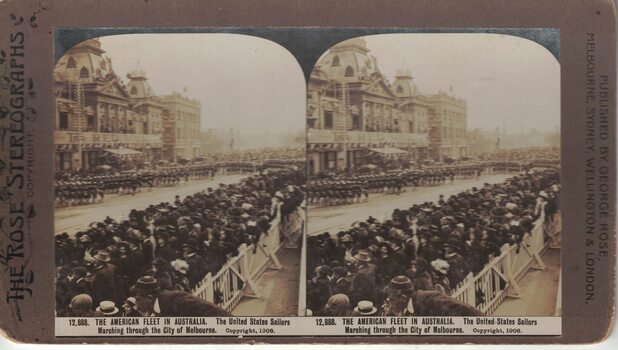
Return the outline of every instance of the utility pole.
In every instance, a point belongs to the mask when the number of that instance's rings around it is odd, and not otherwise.
[[[343,132],[343,144],[344,164],[346,170],[349,166],[348,153],[348,149],[347,145],[348,139],[347,130],[349,110],[350,99],[349,92],[349,88],[346,82],[342,82],[340,85],[340,93],[341,99],[343,103],[343,115],[341,129]]]
[[[77,166],[77,170],[81,170],[83,165],[82,148],[82,119],[84,115],[84,96],[83,87],[80,81],[75,82],[74,97],[77,104],[76,110],[77,118],[77,129],[78,134],[77,141],[77,151],[78,155],[77,159],[78,163]]]

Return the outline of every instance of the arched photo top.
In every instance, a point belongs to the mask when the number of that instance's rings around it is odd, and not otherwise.
[[[512,35],[484,33],[404,33],[361,36],[340,42],[329,49],[316,62],[309,83],[309,97],[314,87],[324,87],[326,82],[345,83],[357,97],[364,93],[373,94],[374,99],[383,98],[383,103],[371,104],[371,108],[391,105],[395,108],[413,97],[428,103],[441,94],[453,97],[463,102],[466,107],[467,130],[481,129],[493,132],[497,129],[512,133],[536,130],[540,132],[555,132],[560,124],[560,64],[552,53],[536,42]],[[356,106],[355,101],[350,102],[351,114],[360,116],[356,127],[365,131],[374,129],[375,110],[364,109],[363,105]],[[397,118],[393,120],[385,120],[379,128],[401,129]]]
[[[297,138],[304,133],[305,90],[306,86],[304,75],[297,61],[289,51],[275,42],[249,35],[218,33],[144,33],[134,34],[110,35],[81,42],[65,52],[59,59],[54,70],[54,78],[56,82],[66,81],[97,85],[102,89],[109,84],[115,86],[116,98],[135,99],[178,94],[198,103],[201,109],[199,130],[216,130],[230,134],[231,127],[237,135],[235,142],[237,148],[260,145],[275,147],[292,132]]]

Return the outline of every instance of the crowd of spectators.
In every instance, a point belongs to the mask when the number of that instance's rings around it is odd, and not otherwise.
[[[363,315],[387,314],[388,302],[384,289],[392,279],[400,279],[406,275],[412,282],[415,290],[434,290],[448,296],[467,278],[481,271],[490,260],[500,255],[504,245],[516,245],[518,249],[527,242],[530,232],[539,218],[550,220],[559,209],[560,181],[559,170],[555,168],[530,170],[514,176],[499,184],[485,184],[446,198],[440,194],[438,201],[414,205],[405,209],[396,209],[387,221],[370,217],[362,222],[354,223],[350,229],[333,233],[327,232],[307,238],[307,269],[309,279],[307,283],[307,307],[316,315],[344,316],[357,313],[362,309],[371,311]],[[476,305],[482,304],[484,298],[483,293],[477,293]]]
[[[139,278],[147,275],[155,278],[161,291],[176,290],[188,292],[209,273],[216,273],[230,257],[236,256],[241,245],[257,242],[263,234],[267,234],[273,219],[279,213],[283,217],[294,211],[303,201],[304,194],[300,188],[304,182],[305,170],[296,166],[279,167],[264,169],[236,184],[224,185],[207,189],[181,199],[177,195],[174,201],[151,205],[143,210],[132,210],[124,220],[115,220],[109,217],[99,222],[94,222],[73,237],[66,233],[58,234],[55,241],[56,273],[56,312],[58,316],[78,316],[74,303],[92,305],[114,310],[110,305],[131,305],[136,301],[130,297],[129,289]],[[130,314],[119,311],[115,316]]]

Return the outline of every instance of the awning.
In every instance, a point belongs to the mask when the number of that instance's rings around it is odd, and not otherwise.
[[[369,148],[369,150],[379,153],[386,154],[407,154],[407,152],[403,150],[396,148],[389,147],[386,147],[382,148]]]
[[[120,148],[116,149],[104,149],[104,151],[114,154],[119,155],[139,155],[143,153],[141,152],[136,150],[125,148]]]

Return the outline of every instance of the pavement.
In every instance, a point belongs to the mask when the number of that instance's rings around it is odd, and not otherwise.
[[[237,183],[249,175],[243,174],[237,174],[233,175],[217,175],[213,179],[193,180],[177,186],[169,187],[157,187],[150,190],[143,188],[136,195],[105,195],[105,202],[96,204],[57,208],[54,213],[55,221],[55,234],[66,232],[72,235],[78,231],[86,228],[90,223],[104,220],[108,216],[114,219],[118,219],[127,216],[132,209],[144,209],[152,204],[158,204],[162,202],[172,202],[177,194],[182,198],[210,187],[217,187],[220,183],[227,184]]]
[[[512,176],[511,174],[498,174],[496,175],[484,175],[479,178],[458,180],[440,186],[424,187],[419,187],[414,190],[412,186],[399,195],[393,194],[372,194],[367,202],[337,206],[317,207],[309,207],[308,212],[308,236],[316,235],[326,231],[333,233],[349,228],[353,222],[366,220],[370,216],[380,219],[391,215],[394,209],[408,208],[414,204],[420,204],[430,201],[437,201],[441,193],[447,198],[452,195],[468,190],[474,187],[482,187],[484,183],[499,183]]]
[[[245,297],[231,313],[236,316],[297,316],[298,309],[300,266],[300,249],[295,249],[281,248],[277,255],[282,266],[279,270],[267,268],[256,281],[257,288],[262,296],[261,300],[257,298]]]
[[[522,298],[515,298],[507,297],[491,316],[554,316],[556,311],[556,302],[558,295],[561,265],[561,249],[547,249],[541,257],[546,266],[545,270],[540,270],[530,269],[518,282],[522,292]]]

